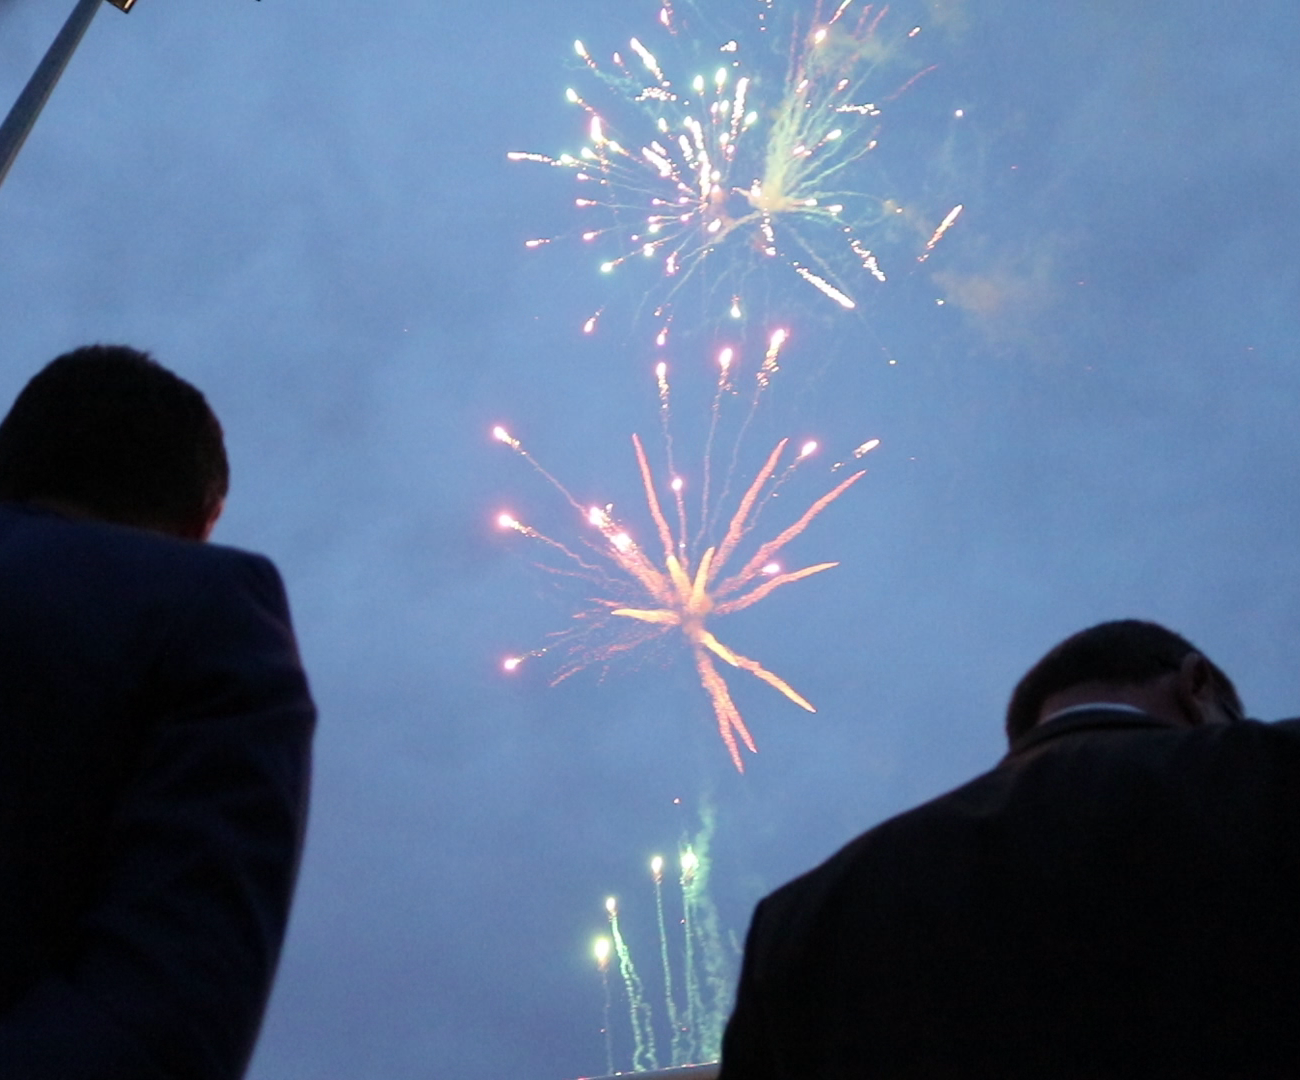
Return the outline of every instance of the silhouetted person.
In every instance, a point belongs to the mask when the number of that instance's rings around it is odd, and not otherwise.
[[[298,657],[282,586],[274,567],[260,556],[203,543],[221,511],[229,477],[220,426],[199,391],[134,349],[93,346],[59,357],[29,382],[0,426],[0,1074],[4,1080],[229,1080],[242,1076],[258,1030],[282,941],[303,836],[314,711]]]
[[[1053,649],[1023,678],[1012,696],[1006,720],[1011,752],[994,770],[859,837],[827,862],[763,900],[753,916],[735,1010],[723,1043],[721,1080],[840,1080],[846,1078],[1300,1077],[1300,720],[1269,724],[1243,720],[1237,692],[1224,674],[1180,636],[1154,624],[1121,620],[1084,630]]]

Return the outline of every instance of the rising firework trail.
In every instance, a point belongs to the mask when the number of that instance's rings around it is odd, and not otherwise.
[[[615,954],[628,998],[631,1024],[634,1044],[633,1071],[641,1071],[658,1068],[655,1040],[650,1006],[645,997],[642,981],[637,973],[628,948],[619,928],[616,898],[610,896],[605,902]]]
[[[692,943],[690,948],[699,970],[694,979],[696,999],[692,1032],[694,1060],[716,1060],[720,1054],[723,1030],[730,1011],[731,972],[719,925],[719,918],[708,888],[710,863],[707,857],[708,830],[712,827],[706,824],[706,831],[696,837],[701,846],[687,845],[682,856],[683,901],[686,914],[683,924]]]
[[[683,476],[676,471],[668,410],[669,394],[666,364],[656,366],[670,480],[668,486],[675,525],[670,525],[645,448],[636,433],[631,436],[648,514],[661,550],[651,555],[615,513],[612,505],[583,505],[503,427],[494,428],[493,436],[521,456],[560,493],[598,539],[587,534],[571,545],[549,537],[507,512],[498,515],[498,526],[523,534],[559,560],[559,566],[539,564],[554,573],[584,579],[601,590],[578,615],[576,629],[558,637],[567,644],[568,658],[553,681],[559,682],[591,663],[605,663],[638,646],[672,633],[688,647],[699,680],[712,705],[720,735],[738,771],[745,771],[740,746],[756,753],[756,746],[717,663],[753,675],[808,712],[815,707],[778,674],[720,641],[711,628],[714,621],[754,606],[777,590],[839,565],[830,560],[787,571],[778,560],[782,550],[864,475],[864,469],[851,473],[814,501],[797,519],[756,547],[749,541],[761,514],[804,461],[817,451],[817,442],[807,441],[790,453],[788,438],[777,442],[725,521],[721,518],[739,451],[738,441],[716,506],[711,503],[713,443],[723,398],[733,393],[733,349],[719,355],[719,377],[704,451],[698,533],[691,531]],[[742,438],[762,394],[778,369],[777,358],[787,332],[775,331],[757,373],[751,407],[739,431]],[[550,652],[550,646],[505,660],[504,669],[515,671],[525,658]],[[618,622],[633,628],[611,643],[600,640]],[[879,444],[873,438],[852,452],[857,460]],[[722,535],[714,544],[703,540],[715,521]]]
[[[667,1023],[671,1037],[671,1067],[718,1059],[722,1034],[732,1004],[731,991],[740,957],[739,941],[720,931],[718,914],[710,892],[711,861],[709,853],[716,820],[712,809],[707,805],[701,808],[700,828],[692,834],[683,832],[678,847],[680,893],[669,891],[669,900],[676,897],[670,920],[662,886],[667,867],[664,858],[655,855],[650,864],[656,899],[656,917],[663,977],[664,1009],[662,1017],[651,1008],[653,1000],[639,981],[627,981],[630,1001],[639,994],[647,1009],[639,1015],[643,1038],[653,1025]],[[621,927],[613,922],[612,898],[607,904],[607,914],[611,914],[611,932],[618,935],[613,946],[609,937],[598,938],[597,955],[604,981],[610,955],[628,949]],[[684,988],[684,1000],[678,1000],[678,988]],[[630,1067],[639,1068],[634,1059]]]
[[[689,1034],[691,1055],[700,1059],[701,1040],[700,1035],[706,1012],[701,992],[701,982],[696,964],[696,934],[694,925],[695,905],[695,877],[700,865],[699,860],[688,844],[680,854],[680,874],[679,881],[682,897],[686,995],[686,1023]]]
[[[594,946],[594,952],[601,978],[603,997],[602,1029],[606,1060],[606,1074],[611,1076],[614,1072],[612,1035],[611,1026],[611,997],[608,973],[611,944],[610,939],[602,936],[597,939]]]
[[[662,889],[664,859],[656,854],[650,862],[655,891],[656,912],[664,986],[665,1008],[671,1032],[671,1064],[675,1066],[688,1063],[687,1043],[690,1034],[679,1017],[674,993],[668,936],[665,922]]]

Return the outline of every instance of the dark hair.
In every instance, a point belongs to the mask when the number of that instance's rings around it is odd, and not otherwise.
[[[1006,730],[1009,741],[1014,741],[1037,724],[1043,704],[1049,696],[1088,681],[1123,685],[1140,685],[1178,668],[1187,654],[1199,651],[1183,637],[1158,624],[1137,620],[1108,621],[1077,633],[1054,647],[1024,675],[1014,690],[1007,709]],[[1232,681],[1207,658],[1218,699],[1239,716],[1244,710]]]
[[[0,425],[0,500],[64,500],[100,519],[185,534],[204,524],[227,493],[229,473],[220,424],[200,391],[140,351],[121,345],[91,345],[60,355],[29,381]]]

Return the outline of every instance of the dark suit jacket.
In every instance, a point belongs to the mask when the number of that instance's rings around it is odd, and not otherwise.
[[[268,560],[242,552],[0,504],[0,1079],[15,1080],[232,1080],[243,1073],[259,1025],[284,932],[305,821],[313,708],[300,665],[280,579]]]
[[[851,1077],[1145,1077],[1298,1077],[1300,1067],[1300,721],[1184,728],[1141,715],[1091,711],[1056,720],[1027,734],[997,768],[944,796],[871,829],[818,868],[759,903],[750,930],[736,1008],[724,1038],[721,1080],[836,1080]]]

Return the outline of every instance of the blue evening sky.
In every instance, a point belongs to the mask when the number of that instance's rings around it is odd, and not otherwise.
[[[503,422],[584,502],[611,503],[654,550],[629,437],[638,431],[661,464],[650,308],[662,286],[643,264],[606,279],[577,240],[526,252],[527,238],[579,230],[571,176],[505,160],[507,150],[575,151],[585,128],[562,91],[583,79],[571,46],[581,36],[601,58],[656,29],[650,0],[505,0],[491,4],[140,0],[131,16],[103,8],[0,193],[0,398],[6,404],[40,364],[79,343],[121,340],[147,349],[204,389],[227,427],[233,492],[216,540],[269,553],[284,573],[321,714],[312,820],[296,909],[252,1080],[576,1077],[605,1071],[601,986],[589,948],[615,895],[651,997],[659,993],[649,861],[714,812],[711,889],[723,930],[742,936],[754,901],[867,827],[992,765],[1001,754],[1000,713],[1016,677],[1052,643],[1095,620],[1132,615],[1167,621],[1233,674],[1254,716],[1298,713],[1300,298],[1297,288],[1300,9],[1292,1],[1047,4],[1039,0],[905,0],[881,28],[923,27],[873,89],[883,97],[924,64],[938,66],[882,111],[878,148],[851,180],[931,226],[957,201],[965,213],[924,265],[906,228],[880,235],[888,283],[858,281],[859,311],[845,315],[793,276],[756,272],[750,327],[697,315],[717,299],[686,288],[670,345],[679,467],[697,486],[713,351],[732,342],[752,361],[765,303],[792,328],[783,366],[735,461],[741,484],[779,436],[818,437],[825,447],[765,510],[756,538],[785,524],[830,485],[834,456],[877,436],[867,475],[788,549],[789,565],[837,559],[841,565],[714,626],[722,640],[770,665],[819,707],[811,716],[739,672],[729,679],[760,749],[742,777],[731,767],[688,653],[672,639],[549,687],[550,656],[505,677],[501,657],[541,645],[596,590],[536,570],[537,549],[492,524],[505,508],[574,543],[585,531],[545,482],[488,433]],[[73,0],[0,0],[0,104],[8,107]],[[614,984],[614,1064],[631,1064],[627,1008]],[[712,19],[746,24],[753,0],[697,0]],[[814,0],[774,0],[778,10],[810,18]],[[758,66],[774,82],[786,64],[776,48]],[[580,323],[602,304],[607,312],[589,338]],[[674,45],[694,57],[716,39]]]

